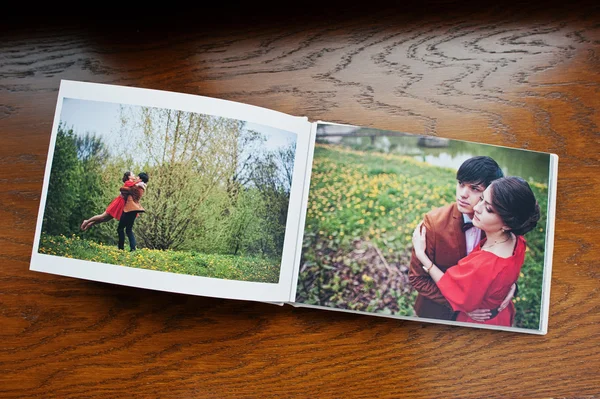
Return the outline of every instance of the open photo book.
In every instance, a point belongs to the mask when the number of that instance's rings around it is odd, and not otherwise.
[[[558,158],[555,154],[319,121],[236,102],[180,93],[62,80],[55,113],[30,266],[31,270],[109,283],[186,294],[291,305],[417,321],[540,334],[547,333],[554,231]]]

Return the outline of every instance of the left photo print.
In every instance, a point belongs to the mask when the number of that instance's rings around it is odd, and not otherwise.
[[[55,143],[38,251],[42,254],[187,275],[252,282],[277,283],[279,278],[294,166],[297,134],[243,120],[172,109],[68,98],[64,98]]]

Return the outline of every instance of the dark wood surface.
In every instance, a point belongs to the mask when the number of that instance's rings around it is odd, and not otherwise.
[[[0,398],[261,397],[406,397],[410,398],[551,397],[597,397],[600,393],[599,209],[600,163],[600,13],[594,4],[468,5],[464,3],[431,2],[397,8],[331,6],[319,9],[295,7],[298,15],[277,9],[266,15],[250,6],[236,12],[232,5],[215,10],[195,10],[173,18],[6,18],[0,30]],[[295,115],[331,121],[553,152],[560,155],[554,261],[548,335],[538,336],[453,327],[246,302],[186,296],[104,284],[28,271],[44,170],[60,78],[143,87],[211,96],[257,105]]]

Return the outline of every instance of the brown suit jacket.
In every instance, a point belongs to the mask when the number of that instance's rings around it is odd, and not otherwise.
[[[460,259],[466,256],[466,240],[462,227],[464,223],[462,213],[458,210],[456,202],[446,206],[432,210],[425,215],[423,224],[426,229],[426,253],[438,268],[444,272],[450,267],[456,265]],[[454,312],[429,274],[425,272],[413,249],[410,263],[409,280],[412,285],[419,293],[414,306],[416,314],[420,317],[449,320],[453,320]]]
[[[120,189],[121,193],[127,195],[126,203],[123,211],[124,213],[131,212],[145,212],[144,208],[140,205],[140,200],[143,195],[145,191],[143,187],[137,184],[131,187],[121,187]]]

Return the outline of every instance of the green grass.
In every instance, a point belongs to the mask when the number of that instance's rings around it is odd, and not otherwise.
[[[381,267],[368,267],[374,262],[391,266],[395,270],[403,271],[394,275],[395,279],[404,278],[409,264],[412,232],[427,211],[454,202],[456,181],[454,170],[436,167],[415,160],[409,157],[371,152],[357,151],[337,146],[316,145],[304,236],[301,272],[299,278],[297,299],[304,303],[390,314],[413,315],[412,307],[416,294],[408,284],[387,284],[385,271],[381,271]],[[519,327],[538,329],[542,284],[544,240],[546,220],[547,188],[544,184],[530,183],[542,210],[542,216],[537,229],[527,234],[528,250],[519,283],[519,295],[514,300],[517,309],[516,322]],[[363,253],[377,252],[370,263],[363,260]],[[371,281],[379,281],[387,287],[383,290]]]
[[[39,253],[91,261],[166,272],[223,279],[258,282],[277,283],[279,279],[280,261],[256,257],[211,254],[207,254],[190,251],[153,250],[142,248],[134,252],[120,251],[116,247],[81,239],[77,237],[53,236],[42,234],[40,242]]]
[[[388,255],[406,248],[409,244],[410,236],[424,213],[432,209],[453,202],[455,187],[454,172],[449,169],[435,168],[407,157],[355,151],[325,146],[318,146],[315,153],[307,216],[307,231],[314,233],[318,237],[330,240],[337,244],[347,244],[356,239],[366,239],[388,249]]]

